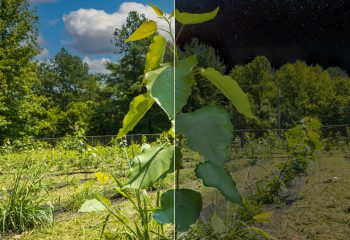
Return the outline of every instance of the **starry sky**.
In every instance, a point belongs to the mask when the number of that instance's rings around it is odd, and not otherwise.
[[[177,44],[181,45],[193,37],[196,37],[217,49],[227,65],[230,67],[236,64],[244,64],[251,60],[258,55],[266,55],[276,68],[287,62],[293,62],[298,59],[304,60],[310,64],[319,64],[324,67],[333,66],[339,66],[350,73],[350,0],[200,0],[176,0],[176,8],[183,11],[200,13],[210,11],[220,5],[220,10],[216,19],[210,22],[186,27]]]
[[[31,7],[36,10],[40,19],[39,26],[39,36],[38,41],[42,49],[41,55],[39,57],[39,61],[54,56],[61,47],[65,47],[71,52],[81,57],[90,67],[92,72],[106,72],[103,63],[106,61],[115,60],[119,57],[113,54],[113,46],[111,42],[113,35],[114,29],[121,26],[124,22],[129,11],[138,11],[144,14],[150,19],[156,19],[156,16],[148,5],[149,1],[143,0],[128,1],[114,0],[29,0]],[[168,13],[172,12],[174,3],[172,0],[152,0],[153,4],[158,6]]]

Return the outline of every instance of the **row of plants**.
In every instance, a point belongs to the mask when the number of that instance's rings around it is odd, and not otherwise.
[[[321,123],[316,119],[307,117],[302,120],[300,124],[288,130],[285,135],[287,146],[287,158],[277,164],[277,172],[272,172],[266,176],[263,180],[258,181],[256,184],[256,192],[253,198],[258,201],[264,203],[273,203],[279,200],[279,194],[283,188],[291,184],[297,175],[303,174],[307,173],[309,164],[314,160],[317,155],[317,151],[322,149],[322,143],[320,137],[320,133]]]

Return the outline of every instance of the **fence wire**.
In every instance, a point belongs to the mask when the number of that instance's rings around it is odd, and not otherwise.
[[[344,141],[349,142],[350,138],[350,124],[342,124],[340,125],[326,125],[321,127],[321,134],[322,138],[336,139],[339,141]],[[240,137],[242,147],[245,143],[246,134],[250,134],[256,137],[262,137],[269,133],[273,133],[280,137],[283,137],[285,132],[289,129],[239,129],[234,131],[234,137]],[[97,135],[95,136],[86,136],[86,141],[88,145],[95,146],[102,145],[102,146],[110,144],[115,138],[116,140],[117,135]],[[160,134],[130,134],[125,136],[128,143],[141,143],[143,137],[146,137],[148,142],[153,142],[157,140]],[[48,142],[51,146],[55,146],[62,138],[41,138],[37,140]]]

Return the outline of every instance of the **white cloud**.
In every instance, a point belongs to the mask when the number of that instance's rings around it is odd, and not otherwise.
[[[112,61],[112,60],[108,58],[92,59],[88,57],[84,57],[82,61],[89,65],[90,74],[91,73],[109,73],[109,72],[105,67],[105,63],[108,62]]]
[[[43,48],[40,53],[39,56],[40,58],[44,58],[49,56],[49,50],[47,48]]]
[[[144,14],[149,19],[155,20],[161,28],[167,28],[165,22],[159,19],[150,6],[149,6],[134,2],[125,2],[120,5],[119,11],[109,14],[102,10],[90,9],[81,9],[71,12],[68,14],[64,14],[63,19],[67,32],[72,39],[72,40],[67,43],[78,52],[90,55],[91,54],[99,54],[112,53],[114,49],[111,41],[113,37],[113,33],[116,28],[120,28],[126,20],[127,16],[130,11],[136,11],[141,14]]]
[[[29,0],[29,3],[36,4],[51,3],[59,1],[57,0]]]
[[[45,42],[44,38],[40,35],[37,37],[37,42],[39,45],[43,45]]]

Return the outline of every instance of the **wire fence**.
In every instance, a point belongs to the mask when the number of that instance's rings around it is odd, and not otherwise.
[[[328,125],[322,126],[320,130],[321,132],[321,137],[324,138],[329,138],[330,140],[345,141],[349,144],[350,138],[350,124],[341,124],[339,125]],[[278,137],[283,138],[285,133],[290,129],[237,129],[239,130],[234,130],[234,133],[235,137],[239,137],[241,141],[241,145],[243,146],[244,145],[246,141],[245,139],[247,134],[251,134],[255,137],[262,137],[269,133],[272,133],[277,135]]]
[[[339,125],[326,125],[321,128],[321,134],[322,138],[326,138],[335,139],[338,141],[345,141],[349,143],[350,139],[350,124],[343,124]],[[285,133],[289,129],[239,129],[234,131],[234,136],[240,138],[241,143],[242,147],[246,141],[246,135],[250,134],[256,137],[262,137],[269,133],[275,134],[279,137],[283,138]],[[85,136],[87,144],[94,146],[103,145],[107,145],[111,143],[116,139],[117,135],[99,135],[95,136]],[[146,138],[148,142],[154,142],[159,138],[160,134],[131,134],[126,136],[127,144],[134,143],[142,143],[142,138]],[[62,138],[41,138],[37,140],[48,142],[51,146],[55,146]]]
[[[92,146],[98,146],[100,145],[105,146],[110,144],[116,139],[117,135],[97,135],[95,136],[85,136],[86,142],[88,144]],[[125,136],[126,140],[128,144],[135,143],[140,143],[142,142],[142,138],[146,138],[148,142],[153,142],[157,140],[160,135],[161,134],[131,134]],[[62,138],[42,138],[38,139],[38,140],[46,142],[51,145],[54,146],[61,141]]]

